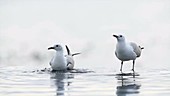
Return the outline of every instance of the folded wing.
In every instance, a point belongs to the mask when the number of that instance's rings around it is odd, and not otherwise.
[[[130,44],[137,56],[138,57],[140,57],[142,49],[144,49],[144,48],[139,46],[135,43],[134,42],[130,42]]]

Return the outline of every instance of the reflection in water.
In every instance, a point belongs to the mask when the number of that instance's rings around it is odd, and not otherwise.
[[[61,72],[62,73],[58,72],[60,73],[56,72],[58,73],[51,73],[51,80],[53,80],[53,82],[56,88],[56,96],[61,96],[65,95],[63,94],[67,92],[64,91],[68,90],[68,86],[72,83],[71,82],[67,80],[75,77],[74,76],[73,74]]]
[[[117,96],[126,96],[130,94],[139,94],[140,91],[139,90],[141,86],[141,85],[136,82],[135,79],[135,75],[131,75],[134,77],[128,76],[122,76],[124,75],[120,76],[117,77],[118,81],[117,91],[116,92]]]

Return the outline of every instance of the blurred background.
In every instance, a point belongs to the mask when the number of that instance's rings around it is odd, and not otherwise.
[[[146,47],[143,51],[142,55],[137,61],[136,67],[138,70],[142,70],[146,68],[155,69],[161,68],[166,69],[170,68],[169,52],[170,46],[170,0],[118,0],[120,1],[114,0],[40,0],[0,0],[0,67],[17,66],[44,68],[45,67],[49,67],[49,62],[55,52],[53,51],[48,51],[47,48],[56,44],[68,45],[72,52],[81,52],[82,54],[78,56],[75,56],[76,64],[76,68],[86,68],[98,71],[106,70],[105,68],[115,71],[119,70],[120,62],[115,56],[114,52],[117,41],[111,36],[114,34],[123,34],[127,40],[136,42],[140,45]],[[130,64],[124,66],[131,66],[131,62],[126,62]]]

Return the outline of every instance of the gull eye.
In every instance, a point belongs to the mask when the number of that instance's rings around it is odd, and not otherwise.
[[[122,37],[122,35],[119,36]]]
[[[59,45],[56,45],[56,47],[59,47]]]

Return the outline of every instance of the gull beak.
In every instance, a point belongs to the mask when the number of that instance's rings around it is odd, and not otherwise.
[[[49,47],[48,50],[53,49],[55,48],[53,47]]]
[[[113,37],[118,38],[118,36],[117,35],[113,35]]]

